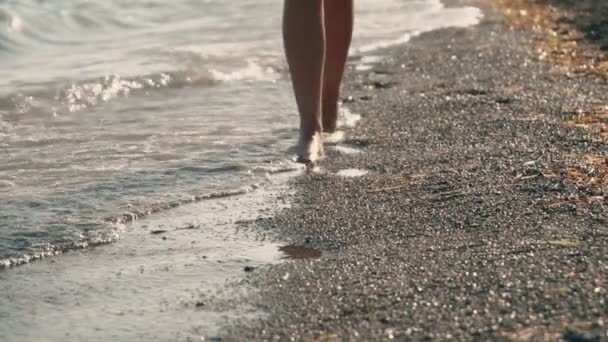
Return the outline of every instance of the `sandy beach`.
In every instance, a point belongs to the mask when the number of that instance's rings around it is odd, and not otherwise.
[[[384,57],[366,56],[366,63],[352,57],[343,93],[344,105],[362,118],[354,127],[344,127],[345,141],[327,147],[320,173],[294,177],[281,173],[268,175],[269,186],[247,192],[244,196],[192,203],[133,223],[125,229],[123,239],[112,245],[67,254],[1,272],[0,340],[123,341],[540,341],[608,341],[608,69],[606,5],[600,1],[548,0],[449,0],[447,6],[479,6],[484,13],[480,24],[471,27],[442,29],[421,34],[404,44],[377,52]]]
[[[216,340],[235,341],[365,341],[396,340],[599,341],[607,339],[608,247],[606,200],[606,150],[605,119],[608,114],[608,83],[596,73],[574,73],[576,63],[569,65],[542,57],[544,34],[525,22],[515,25],[511,13],[522,14],[525,9],[490,6],[488,2],[477,2],[486,14],[480,25],[464,29],[447,29],[421,35],[405,45],[390,51],[390,57],[368,71],[350,72],[344,94],[350,109],[364,117],[357,128],[348,132],[347,144],[363,153],[346,155],[332,152],[323,164],[324,174],[298,178],[292,185],[296,190],[293,207],[257,224],[287,241],[323,251],[323,257],[292,261],[257,270],[242,284],[258,289],[258,295],[230,300],[204,298],[209,304],[224,308],[252,305],[270,313],[262,320],[240,321],[224,329]],[[582,36],[578,42],[600,65],[602,49]],[[361,169],[368,173],[358,177],[335,176],[344,169]]]

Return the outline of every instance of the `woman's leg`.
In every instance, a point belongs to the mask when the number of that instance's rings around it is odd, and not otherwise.
[[[348,53],[352,38],[354,19],[354,9],[353,0],[324,0],[324,11],[326,39],[326,56],[324,70],[322,107],[322,124],[325,132],[331,133],[336,130],[337,118],[340,95],[340,87],[344,74]]]
[[[314,163],[322,153],[322,145],[321,134],[323,130],[322,123],[322,94],[325,51],[325,37],[323,0],[285,0],[283,24],[283,31],[284,43],[300,118],[300,138],[298,154],[298,161],[305,163]]]

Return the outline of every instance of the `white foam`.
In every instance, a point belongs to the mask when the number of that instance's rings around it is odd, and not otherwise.
[[[301,171],[305,170],[305,166],[303,164],[299,163],[289,160],[284,161],[280,162],[269,165],[258,165],[251,168],[248,173],[253,175],[258,174],[279,174],[296,171]]]
[[[338,126],[341,127],[346,127],[351,128],[355,127],[357,123],[361,120],[361,115],[353,113],[347,108],[346,107],[342,107],[339,114],[338,119]]]
[[[359,48],[355,49],[355,52],[361,54],[368,53],[377,50],[406,43],[414,36],[418,34],[418,31],[412,34],[408,33],[394,39],[384,40],[380,40],[376,42],[365,45]]]
[[[368,55],[366,56],[362,56],[360,61],[359,62],[354,68],[358,71],[365,71],[370,70],[372,69],[374,65],[379,63],[386,58],[382,56],[372,55]]]
[[[10,181],[6,180],[0,180],[0,188],[12,188],[16,186],[16,184]]]
[[[212,79],[218,81],[223,82],[246,81],[277,81],[280,77],[279,73],[273,68],[269,66],[265,67],[257,59],[248,59],[245,67],[225,72],[213,69],[210,72]]]
[[[373,67],[374,66],[363,64],[358,64],[355,68],[356,71],[367,71],[372,69]]]
[[[364,176],[366,175],[370,172],[366,170],[354,169],[345,169],[337,172],[336,174],[341,177],[352,178],[354,178]]]
[[[323,139],[324,143],[332,144],[336,144],[343,141],[345,138],[345,133],[342,131],[337,131],[333,133],[324,133],[323,135]]]
[[[358,7],[356,32],[353,44],[353,51],[358,54],[363,54],[408,42],[411,38],[421,33],[448,27],[465,27],[477,24],[482,16],[481,12],[478,8],[470,7],[462,7],[446,8],[440,0],[412,1],[388,0],[362,0]],[[416,15],[406,15],[412,12]]]
[[[341,154],[348,155],[354,155],[363,153],[363,151],[359,149],[351,147],[345,146],[335,146],[334,149],[337,152]]]
[[[9,28],[12,30],[16,32],[20,32],[23,30],[24,24],[22,20],[19,16],[15,15],[11,17],[9,24]]]
[[[78,84],[73,84],[68,88],[64,90],[65,102],[70,112],[78,111],[95,105],[101,102],[107,102],[119,96],[127,96],[133,89],[141,89],[145,87],[144,83],[134,80],[124,79],[119,76],[112,75],[106,76],[103,80]],[[171,81],[171,76],[167,74],[161,73],[156,87],[165,86]]]

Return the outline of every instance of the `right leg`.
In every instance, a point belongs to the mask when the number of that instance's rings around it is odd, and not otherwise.
[[[344,73],[352,37],[354,21],[354,7],[353,0],[325,0],[324,11],[326,33],[327,47],[324,72],[322,122],[324,131],[332,134],[336,129],[338,109],[339,109],[340,88]]]
[[[325,36],[323,0],[285,0],[283,27],[284,44],[300,118],[300,138],[298,156],[299,161],[305,163],[314,163],[322,153],[322,145],[321,134],[323,130],[322,125],[322,94],[325,51]]]

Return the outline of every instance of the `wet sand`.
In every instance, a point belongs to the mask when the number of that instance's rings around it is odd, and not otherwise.
[[[542,340],[597,341],[608,339],[608,216],[606,210],[606,140],[602,126],[608,111],[608,85],[603,78],[570,75],[561,65],[538,59],[533,31],[512,27],[512,21],[504,13],[482,1],[486,19],[475,28],[442,30],[424,34],[405,45],[388,51],[392,57],[366,71],[351,71],[344,94],[351,110],[364,116],[359,125],[348,133],[344,146],[359,148],[363,153],[345,154],[330,150],[321,174],[301,177],[293,182],[295,205],[272,218],[261,220],[257,225],[294,244],[322,250],[324,255],[279,264],[253,271],[245,283],[260,290],[256,295],[230,300],[201,296],[211,307],[230,308],[246,303],[269,313],[264,319],[240,320],[223,329],[215,340],[236,341],[274,341],[479,340],[519,341]],[[342,177],[335,174],[348,169],[366,170],[357,177]]]

